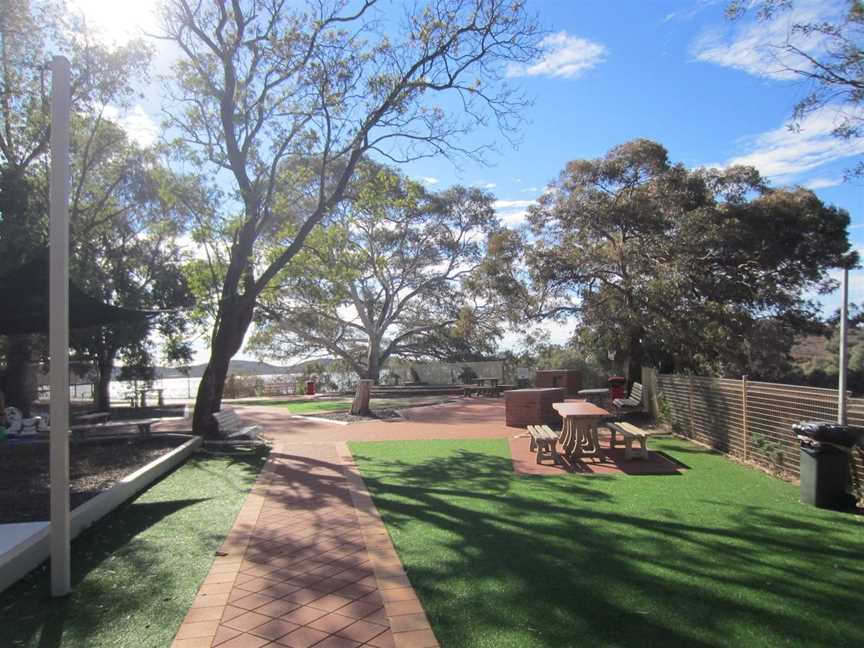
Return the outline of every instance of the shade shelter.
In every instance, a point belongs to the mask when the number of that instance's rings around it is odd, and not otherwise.
[[[47,250],[37,254],[32,260],[0,278],[0,296],[3,302],[0,312],[0,334],[9,335],[49,333],[49,255]],[[69,329],[75,330],[110,324],[142,322],[158,312],[127,309],[111,305],[89,295],[69,280]]]

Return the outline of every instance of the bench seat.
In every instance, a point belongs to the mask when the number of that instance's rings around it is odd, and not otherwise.
[[[645,430],[627,422],[610,422],[604,423],[611,430],[610,444],[610,448],[614,448],[623,443],[625,447],[625,460],[629,460],[633,457],[644,459],[648,459],[647,439],[651,436],[662,433],[659,431],[653,431]],[[633,441],[638,441],[639,447],[634,452],[633,445]],[[616,437],[619,433],[623,438],[620,442]]]
[[[537,451],[537,463],[541,464],[543,458],[551,458],[556,464],[560,462],[557,451],[557,442],[559,438],[559,434],[546,425],[530,425],[526,427],[531,438],[530,449],[532,452]]]
[[[217,424],[220,435],[227,439],[248,438],[254,440],[263,429],[258,425],[244,425],[236,413],[233,409],[226,409],[212,414]]]
[[[613,399],[613,405],[619,408],[634,408],[641,407],[642,404],[643,388],[642,384],[637,382],[633,384],[629,397],[622,399]]]

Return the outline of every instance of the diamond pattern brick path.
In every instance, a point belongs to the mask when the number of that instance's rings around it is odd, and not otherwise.
[[[250,493],[172,644],[173,648],[217,647],[222,648],[355,648],[362,646],[377,648],[429,648],[439,646],[393,547],[386,530],[344,443],[277,443],[268,462]]]

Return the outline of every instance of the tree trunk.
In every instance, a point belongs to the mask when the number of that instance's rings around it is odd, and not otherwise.
[[[359,380],[356,390],[350,413],[357,416],[365,416],[370,413],[369,400],[370,402],[371,387],[374,381],[366,379]]]
[[[641,369],[643,362],[643,348],[642,337],[644,332],[641,327],[631,331],[629,341],[627,375],[627,379],[630,384],[641,379]]]
[[[31,368],[32,347],[30,336],[10,336],[8,340],[7,355],[7,366],[2,378],[2,386],[5,394],[7,406],[13,406],[21,410],[25,417],[29,417],[31,404],[35,396],[33,392],[33,380],[30,374]]]
[[[96,369],[96,388],[94,394],[94,404],[96,411],[110,411],[110,386],[113,372],[114,360],[114,356],[109,352],[98,358]]]
[[[198,435],[207,436],[215,436],[218,432],[212,414],[220,410],[226,380],[231,359],[239,350],[251,322],[254,306],[254,299],[236,298],[232,301],[223,303],[222,312],[213,339],[210,358],[204,372],[198,389],[193,417],[193,432]]]
[[[369,345],[367,356],[367,370],[365,378],[370,380],[377,384],[379,383],[381,367],[381,347],[380,340],[370,336]]]

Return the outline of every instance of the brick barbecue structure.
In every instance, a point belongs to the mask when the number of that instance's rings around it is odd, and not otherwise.
[[[510,390],[504,392],[506,425],[512,427],[521,427],[540,424],[559,425],[562,419],[552,406],[565,400],[565,390],[561,388],[530,388],[526,389]]]

